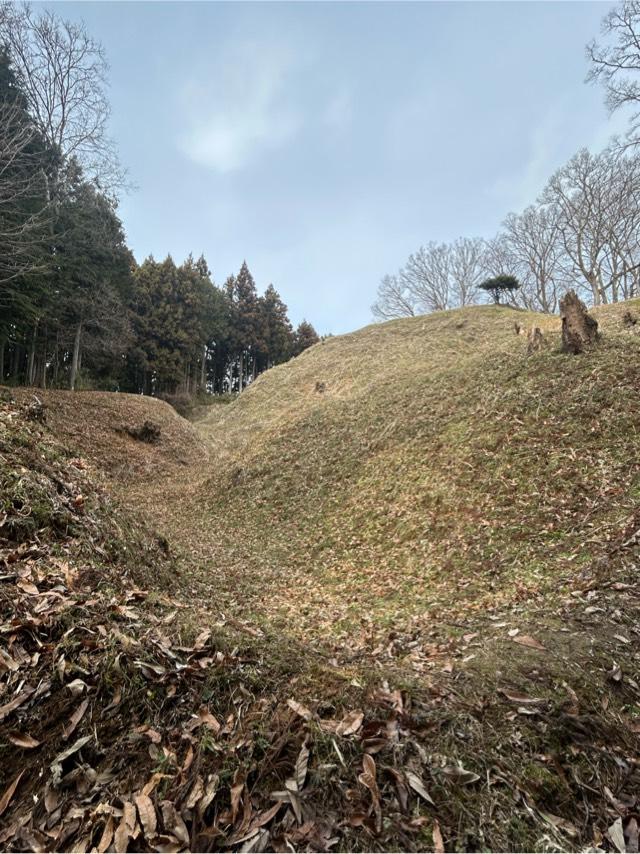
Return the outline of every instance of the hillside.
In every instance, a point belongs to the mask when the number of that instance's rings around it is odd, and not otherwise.
[[[0,842],[15,850],[77,846],[82,850],[552,850],[634,850],[639,769],[640,689],[638,682],[638,540],[640,333],[623,322],[624,311],[640,314],[640,301],[597,311],[604,338],[596,350],[574,357],[559,353],[558,320],[495,307],[472,308],[378,325],[316,345],[291,362],[266,372],[233,404],[217,406],[193,426],[158,401],[126,395],[44,392],[45,422],[31,422],[32,390],[22,390],[3,409],[2,473],[17,496],[3,506],[17,532],[0,542],[6,572],[0,647],[18,666],[0,676],[0,749],[4,758],[19,745],[20,780],[8,762],[0,778]],[[85,702],[64,700],[72,676],[88,683],[87,703],[67,741],[68,717]],[[526,337],[515,335],[514,322],[545,328],[545,349],[527,356]],[[138,442],[121,431],[149,419],[162,428],[157,444]],[[44,488],[52,507],[62,493],[64,525],[52,525],[37,496]],[[62,759],[63,779],[50,770],[72,741],[85,738],[77,752]],[[32,795],[54,802],[61,805],[34,809]],[[35,691],[13,706],[26,681]],[[21,605],[19,628],[10,613],[15,601]],[[45,621],[29,623],[42,602]],[[26,732],[43,745],[24,748]],[[89,642],[97,624],[104,639]]]
[[[638,489],[637,434],[639,422],[640,336],[620,323],[621,309],[603,309],[600,318],[605,340],[596,352],[572,359],[558,352],[557,319],[531,316],[505,308],[483,307],[392,322],[321,343],[289,364],[266,373],[237,401],[198,425],[216,460],[215,471],[197,497],[216,521],[217,565],[247,563],[243,583],[246,604],[258,612],[268,590],[268,620],[315,637],[343,638],[351,650],[361,634],[365,646],[388,629],[418,631],[446,617],[452,619],[557,593],[603,558],[611,542],[633,524]],[[526,339],[514,333],[514,322],[548,326],[546,350],[527,357]]]
[[[61,443],[73,448],[96,466],[114,487],[139,488],[144,492],[149,485],[157,481],[166,482],[168,477],[177,482],[184,471],[207,460],[207,449],[191,425],[178,416],[170,405],[160,400],[140,395],[89,391],[75,392],[17,388],[11,393],[19,403],[27,404],[39,400],[45,408],[47,426]],[[156,444],[137,441],[127,434],[126,428],[140,428],[147,420],[160,427],[160,441]]]

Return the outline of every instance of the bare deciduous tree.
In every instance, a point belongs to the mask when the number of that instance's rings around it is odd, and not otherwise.
[[[39,166],[40,153],[35,145],[37,135],[34,127],[24,121],[24,113],[19,104],[8,100],[0,103],[0,283],[5,283],[38,269],[42,261],[42,240],[48,217],[48,213],[41,170]],[[12,301],[16,295],[4,289],[0,294],[0,305],[4,299]]]
[[[607,14],[602,23],[602,31],[605,42],[601,44],[594,40],[587,47],[587,52],[592,64],[587,80],[604,84],[606,95],[606,103],[611,113],[625,107],[630,107],[633,111],[630,117],[628,136],[628,143],[634,145],[640,142],[640,44],[640,2],[636,0],[625,0]]]
[[[450,263],[448,245],[431,242],[426,247],[421,246],[419,250],[410,256],[404,268],[400,272],[399,277],[410,294],[414,297],[419,313],[444,310],[449,307],[450,293]]]
[[[378,289],[377,299],[372,308],[373,316],[379,320],[410,316],[471,304],[476,298],[478,285],[484,276],[484,241],[478,238],[460,238],[451,245],[432,242],[410,255],[405,265],[395,276],[384,276]]]
[[[640,265],[637,236],[640,225],[640,211],[637,206],[638,185],[640,178],[640,163],[636,157],[626,157],[608,148],[595,156],[584,148],[552,176],[541,198],[542,203],[553,206],[558,212],[558,230],[567,263],[567,272],[578,287],[588,289],[595,305],[619,299],[622,280],[629,286]]]
[[[523,284],[517,295],[517,301],[528,309],[550,313],[556,312],[558,302],[558,285],[564,278],[561,261],[562,250],[558,224],[558,210],[552,206],[541,207],[529,206],[519,215],[511,213],[505,218],[503,236],[505,252],[509,260],[507,265],[511,271]]]
[[[117,160],[114,145],[107,132],[110,109],[106,93],[108,66],[102,45],[88,35],[83,25],[64,20],[51,11],[36,12],[27,4],[19,6],[9,3],[0,8],[0,39],[9,50],[19,86],[26,96],[28,108],[38,131],[63,162],[73,158],[81,165],[87,178],[96,182],[102,189],[112,190],[122,185],[123,175]]]
[[[378,320],[388,320],[403,317],[414,316],[416,312],[415,300],[398,275],[385,275],[382,279],[378,289],[377,298],[371,308],[374,318]]]
[[[486,270],[486,260],[485,256],[486,248],[485,242],[479,238],[458,238],[449,248],[449,265],[452,297],[455,305],[462,307],[474,303],[477,298],[477,292],[478,286],[485,276]]]

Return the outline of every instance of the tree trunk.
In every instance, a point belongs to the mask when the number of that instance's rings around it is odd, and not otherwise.
[[[54,352],[53,369],[53,384],[56,388],[58,384],[59,360],[59,331],[56,331],[56,340]]]
[[[20,346],[16,341],[13,349],[12,358],[12,377],[13,381],[17,384],[20,372],[20,361],[21,363],[20,354]]]
[[[0,384],[4,383],[5,367],[5,361],[6,337],[0,338]]]
[[[80,351],[82,328],[82,322],[78,322],[74,339],[70,381],[70,389],[74,391],[80,362]]]
[[[47,360],[47,343],[45,338],[41,359],[40,387],[44,389],[46,386]]]
[[[27,371],[27,385],[32,387],[35,383],[35,356],[38,322],[36,321],[34,325],[32,340],[29,352]]]
[[[201,364],[200,379],[200,390],[204,392],[206,389],[206,369],[207,347],[206,343],[203,347],[203,351]]]

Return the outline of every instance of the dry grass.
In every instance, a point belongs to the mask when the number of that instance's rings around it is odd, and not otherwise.
[[[202,846],[231,844],[239,829],[217,822],[227,814],[233,781],[246,774],[246,798],[266,811],[270,792],[290,774],[303,742],[312,749],[302,825],[282,813],[259,844],[308,850],[333,844],[340,850],[432,849],[441,831],[447,850],[580,850],[589,845],[610,846],[603,834],[618,815],[629,831],[640,783],[636,733],[640,730],[638,554],[632,535],[639,527],[640,335],[621,321],[628,304],[598,311],[604,338],[599,348],[575,358],[559,353],[558,320],[497,307],[477,308],[375,326],[319,344],[290,363],[266,373],[232,405],[214,408],[193,428],[160,403],[122,395],[47,395],[49,426],[106,472],[112,487],[135,507],[144,507],[170,541],[179,572],[172,593],[183,605],[180,632],[211,626],[221,648],[234,655],[233,669],[217,674],[207,689],[221,716],[236,705],[245,717],[237,736],[250,757],[244,765],[234,748],[200,745],[198,772],[222,775],[215,837],[198,837]],[[140,423],[148,417],[161,423],[163,443],[145,447],[116,433],[123,420]],[[356,734],[332,744],[331,723],[360,706],[365,720]],[[376,758],[382,820],[380,826],[361,772],[367,754]],[[525,337],[515,335],[514,322],[544,327],[547,348],[527,357]],[[431,807],[412,792],[405,803],[402,787],[417,773],[436,803]],[[310,708],[310,721],[292,715],[285,701],[292,697]],[[468,784],[454,778],[457,762],[473,774]]]
[[[138,493],[143,497],[152,486],[165,483],[168,479],[177,484],[189,472],[208,461],[208,450],[191,424],[179,416],[169,404],[153,398],[138,395],[88,391],[72,392],[57,390],[18,388],[10,392],[19,403],[27,404],[35,400],[43,402],[46,425],[59,440],[79,453],[108,479],[112,488],[117,490],[123,488],[129,497]],[[121,428],[138,428],[148,419],[160,428],[160,441],[154,445],[135,440]]]
[[[602,310],[603,344],[597,351],[575,359],[558,353],[558,320],[489,306],[394,322],[323,342],[289,364],[264,374],[238,401],[197,424],[214,460],[212,476],[196,492],[190,520],[194,576],[215,573],[217,594],[225,604],[282,631],[353,650],[381,643],[389,630],[419,636],[426,626],[554,593],[595,560],[614,534],[624,528],[635,509],[638,472],[635,450],[640,404],[636,395],[640,338],[620,324],[621,309]],[[514,322],[546,326],[548,345],[544,351],[527,357],[526,339],[514,333]]]

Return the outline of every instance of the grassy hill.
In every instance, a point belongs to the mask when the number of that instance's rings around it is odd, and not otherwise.
[[[198,425],[213,454],[215,472],[197,495],[218,530],[219,563],[245,561],[247,597],[258,609],[268,590],[268,619],[311,635],[344,639],[352,648],[354,632],[423,627],[446,614],[450,619],[557,593],[604,557],[610,544],[633,523],[640,483],[636,450],[640,413],[640,335],[621,324],[622,308],[603,309],[600,314],[603,342],[597,350],[575,358],[559,353],[558,320],[495,307],[481,307],[386,323],[323,342],[290,363],[264,374],[237,402]],[[528,357],[526,338],[515,334],[514,322],[545,327],[548,348]]]
[[[0,475],[3,492],[0,545],[0,760],[17,755],[0,773],[0,843],[13,850],[220,850],[579,850],[634,845],[640,730],[638,551],[640,331],[622,320],[627,310],[640,316],[640,301],[596,311],[604,337],[598,347],[577,357],[560,353],[558,320],[498,307],[472,308],[383,324],[328,340],[261,376],[239,399],[189,424],[165,404],[139,397],[101,393],[35,392],[45,405],[45,422],[32,413],[33,390],[21,390],[0,407]],[[546,347],[530,355],[514,323],[544,328]],[[161,427],[159,442],[145,445],[122,431],[149,420]]]

